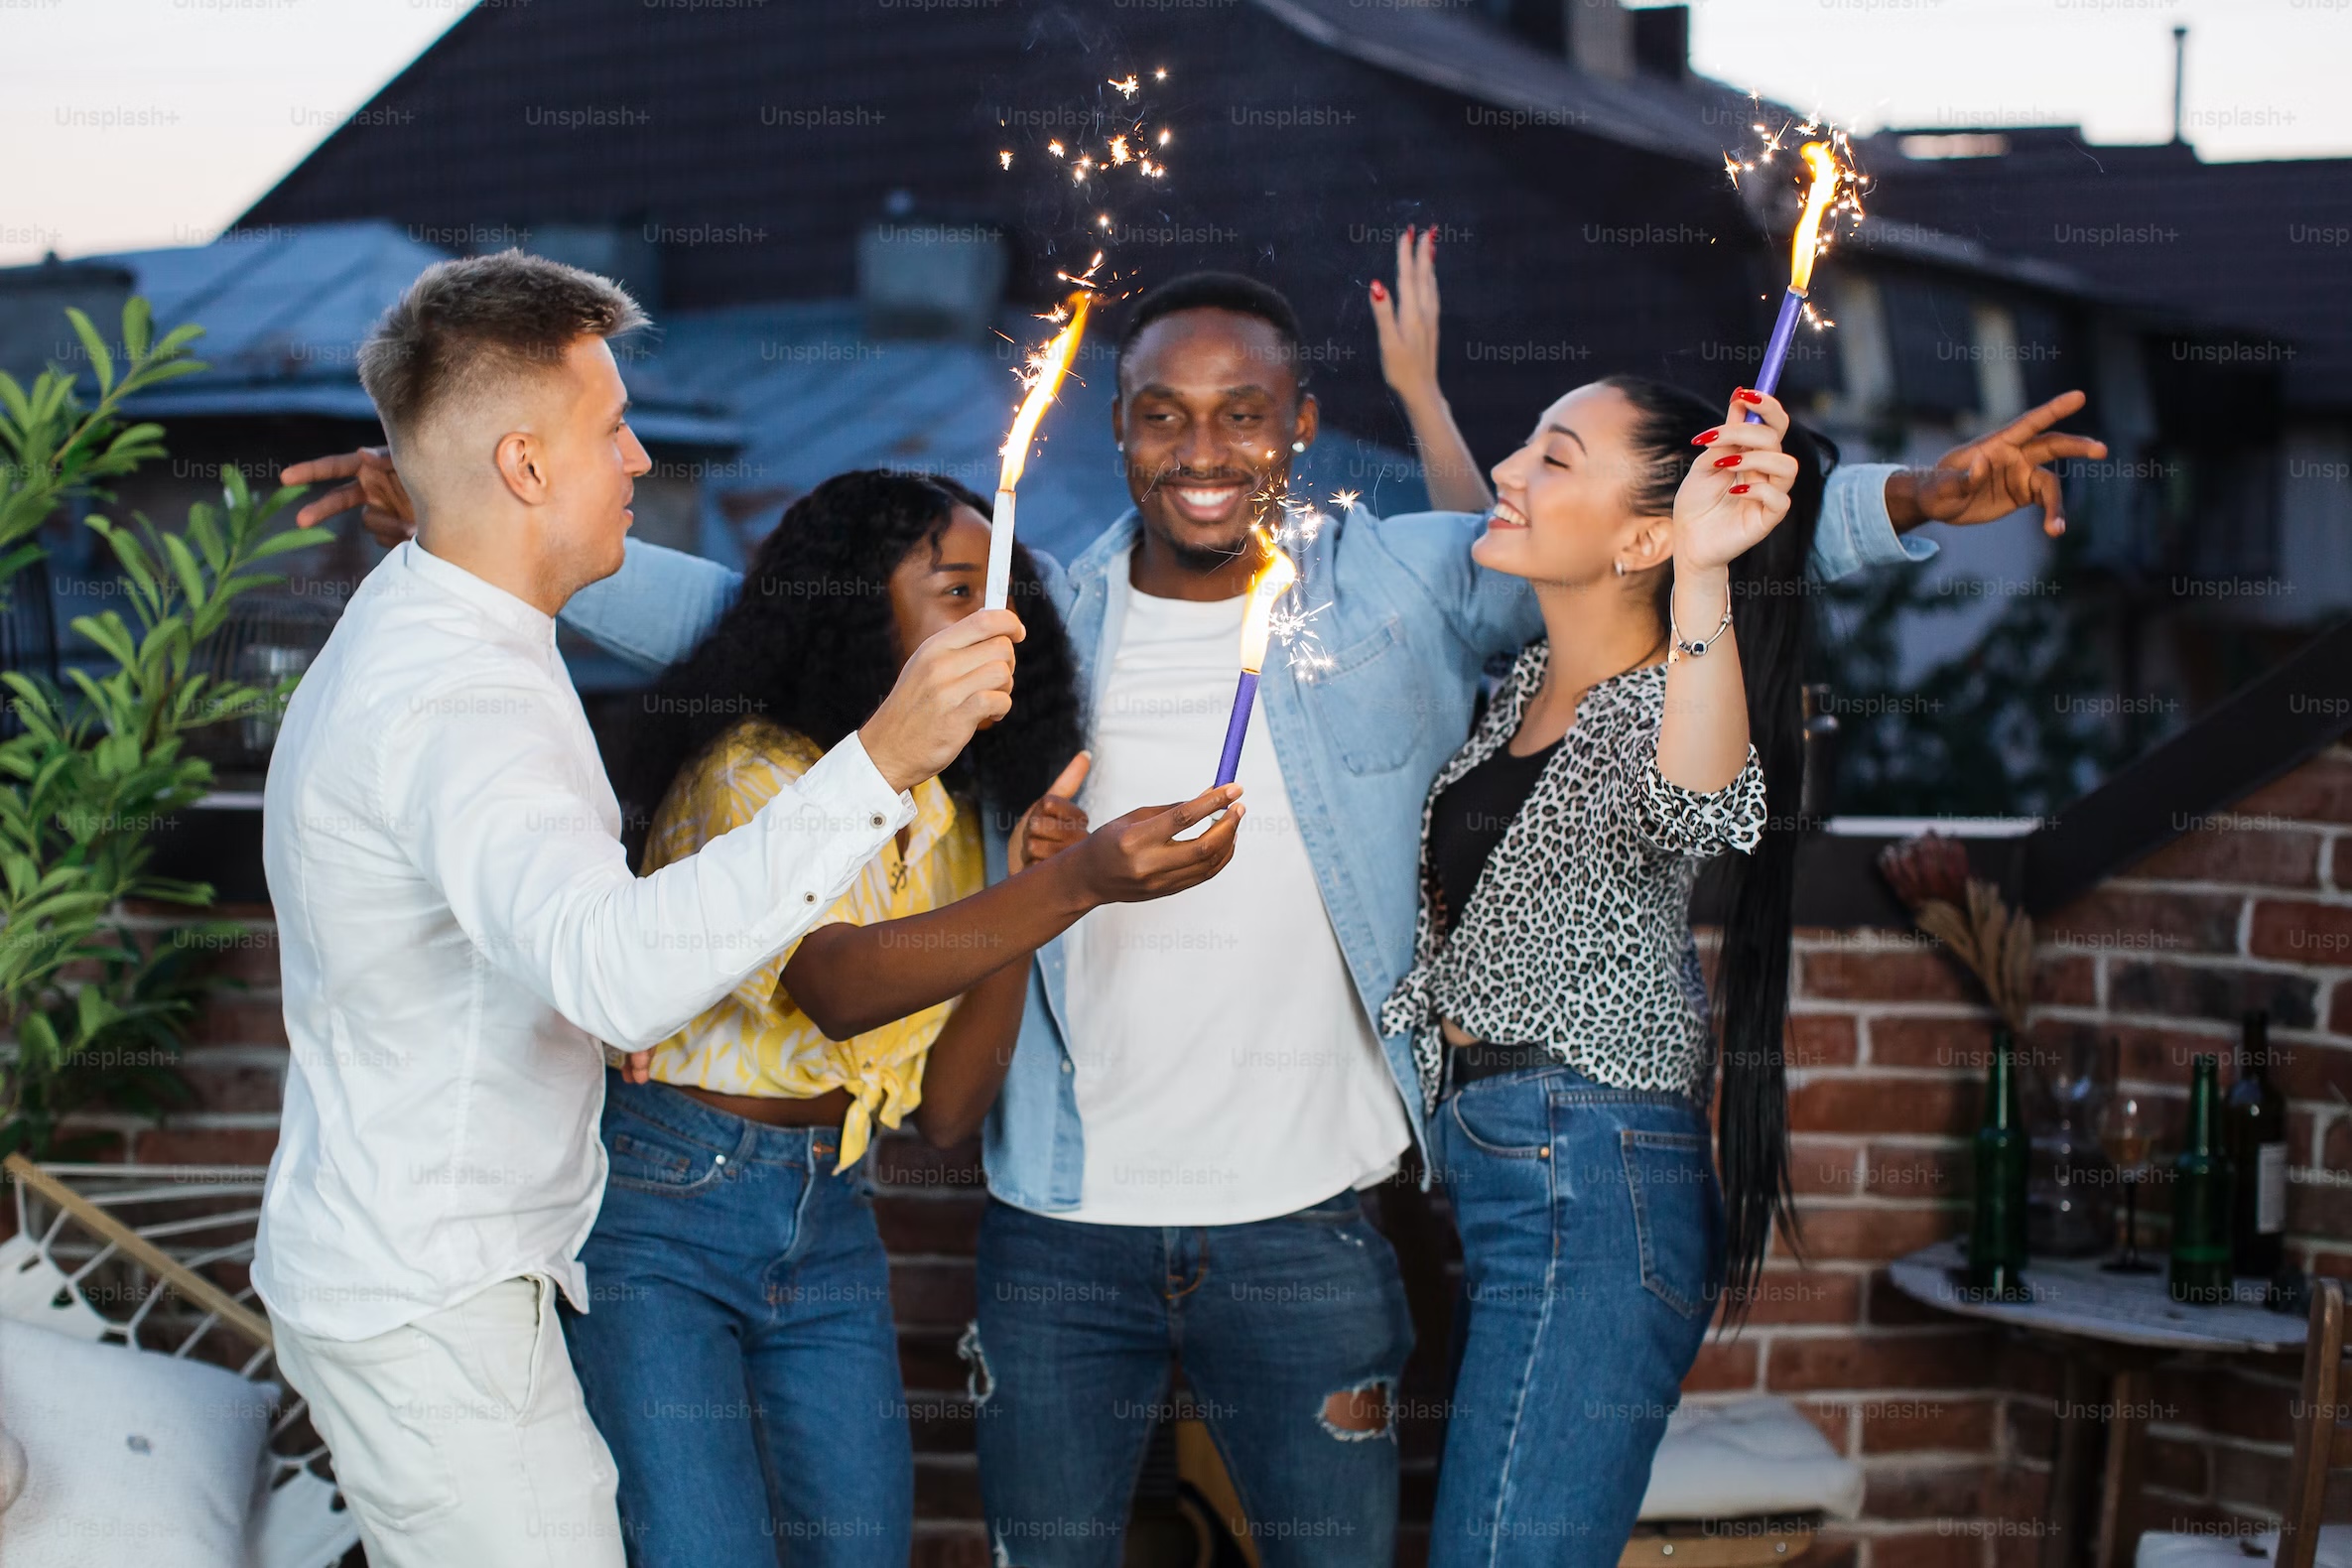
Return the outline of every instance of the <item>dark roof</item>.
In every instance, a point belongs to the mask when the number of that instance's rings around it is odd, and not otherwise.
[[[2206,164],[2182,146],[2108,147],[2086,144],[2070,129],[2038,128],[2005,132],[2013,151],[1997,157],[1875,161],[1874,216],[1926,224],[2008,255],[2055,264],[2129,300],[2152,302],[2213,325],[2286,340],[2281,367],[2289,404],[2352,409],[2352,312],[2344,302],[2352,280],[2352,158]],[[2246,345],[2252,355],[2267,351],[2260,341]]]
[[[1255,5],[1324,48],[1496,107],[1535,116],[1631,147],[1688,160],[1713,171],[1719,169],[1727,148],[1742,142],[1757,108],[1751,96],[1708,78],[1691,76],[1678,81],[1641,72],[1622,81],[1591,73],[1461,7],[1403,4],[1367,5],[1364,0],[1252,0]]]
[[[1637,369],[1717,390],[1728,377],[1721,346],[1761,339],[1774,250],[1721,173],[1720,148],[1747,138],[1748,108],[1709,129],[1703,89],[1600,83],[1470,14],[1311,0],[1282,5],[1070,7],[1034,0],[980,7],[875,7],[865,0],[799,0],[790,8],[649,7],[636,0],[574,0],[565,6],[482,6],[468,13],[254,206],[244,226],[385,216],[440,244],[506,243],[518,227],[604,223],[652,236],[660,252],[661,314],[853,294],[855,237],[903,191],[919,216],[999,222],[1014,239],[1016,303],[1033,303],[1082,236],[1042,143],[1106,103],[1111,74],[1168,66],[1151,118],[1176,130],[1169,178],[1116,209],[1137,234],[1112,259],[1143,285],[1200,266],[1238,267],[1278,284],[1299,304],[1328,415],[1347,428],[1401,446],[1406,432],[1379,379],[1365,286],[1392,266],[1393,234],[1406,222],[1444,225],[1451,391],[1473,447],[1498,457],[1570,378]],[[1561,112],[1505,113],[1498,97]],[[1009,175],[992,154],[1017,152]]]

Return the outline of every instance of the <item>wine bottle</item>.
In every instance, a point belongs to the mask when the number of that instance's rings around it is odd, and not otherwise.
[[[1966,1284],[1972,1294],[2009,1299],[2026,1299],[2030,1295],[2023,1280],[2027,1254],[2027,1191],[2030,1145],[2021,1112],[2012,1039],[2007,1028],[1995,1028],[1982,1118],[1973,1143],[1974,1185]]]
[[[2192,1059],[2192,1080],[2187,1128],[2180,1151],[2172,1163],[2173,1207],[2168,1294],[2177,1302],[2218,1305],[2231,1299],[2231,1168],[2220,1144],[2218,1057],[2199,1054]]]
[[[2283,1263],[2287,1155],[2284,1097],[2269,1081],[2268,1012],[2257,1010],[2244,1014],[2242,1051],[2234,1083],[2223,1105],[2224,1147],[2234,1171],[2231,1238],[2234,1273],[2272,1279]]]

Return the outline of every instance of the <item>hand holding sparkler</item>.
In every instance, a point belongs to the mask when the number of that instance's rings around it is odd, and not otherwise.
[[[1704,451],[1685,477],[1676,494],[1673,511],[1674,562],[1678,582],[1687,572],[1718,572],[1763,540],[1786,516],[1799,461],[1780,448],[1790,421],[1780,402],[1764,394],[1743,388],[1732,396],[1725,423],[1692,438]]]
[[[1146,901],[1179,892],[1211,879],[1231,861],[1244,808],[1240,802],[1241,787],[1230,784],[1213,787],[1185,803],[1137,808],[1112,821],[1039,868],[1073,876],[1090,906],[1106,903]],[[1206,831],[1189,840],[1180,836],[1218,812],[1224,815]]]
[[[889,695],[857,733],[871,763],[891,788],[902,792],[939,773],[962,753],[983,721],[1001,718],[1009,711],[1014,670],[1013,644],[1025,637],[1025,628],[1011,611],[982,609],[971,613],[927,638],[906,660]]]

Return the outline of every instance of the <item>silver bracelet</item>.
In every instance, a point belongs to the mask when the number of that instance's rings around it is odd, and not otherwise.
[[[1669,601],[1669,631],[1672,650],[1669,655],[1669,665],[1684,653],[1694,658],[1704,656],[1712,645],[1719,641],[1733,623],[1733,598],[1727,594],[1727,604],[1722,618],[1715,630],[1705,638],[1695,641],[1684,641],[1674,620],[1671,597]]]

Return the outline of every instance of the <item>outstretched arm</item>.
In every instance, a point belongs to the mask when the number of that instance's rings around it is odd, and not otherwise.
[[[1423,230],[1418,240],[1409,224],[1397,241],[1397,282],[1393,297],[1377,278],[1371,284],[1370,293],[1384,378],[1404,408],[1421,457],[1427,490],[1433,510],[1485,513],[1493,504],[1493,495],[1453,418],[1437,377],[1440,303],[1434,268],[1434,229]]]
[[[2050,427],[2081,410],[2088,400],[2080,390],[2070,390],[2027,412],[2001,429],[1947,452],[1932,468],[1899,470],[1888,479],[1886,498],[1890,518],[1897,532],[1905,532],[1926,520],[1965,526],[1993,521],[2031,504],[2042,507],[2044,532],[2053,539],[2064,532],[2062,491],[2056,474],[2046,465],[2067,458],[2104,458],[2107,446],[2092,438],[2052,432]]]
[[[703,558],[649,544],[630,542],[621,572],[577,593],[561,613],[563,624],[648,673],[658,671],[690,652],[732,602],[741,585],[741,575]],[[347,511],[358,510],[363,528],[377,544],[390,550],[412,537],[417,525],[414,507],[387,449],[378,447],[316,458],[288,466],[280,476],[285,485],[347,481],[306,503],[297,514],[300,526],[313,526]]]
[[[1072,849],[941,909],[871,925],[834,924],[808,934],[783,972],[783,984],[803,1011],[832,1039],[849,1038],[955,996],[1007,964],[1024,960],[1099,904],[1154,899],[1206,881],[1230,860],[1241,817],[1240,786],[1227,784],[1178,805],[1138,809],[1102,828]],[[1225,818],[1197,838],[1179,843],[1176,837],[1220,810]]]

